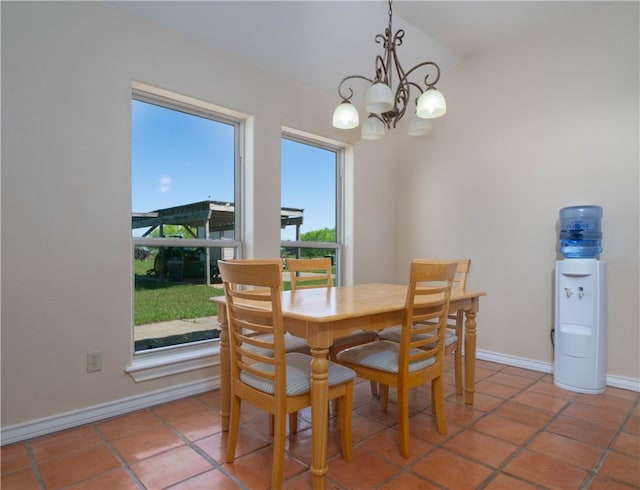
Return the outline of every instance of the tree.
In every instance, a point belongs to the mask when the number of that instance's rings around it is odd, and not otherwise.
[[[336,243],[336,229],[322,228],[322,229],[310,231],[300,235],[301,241],[328,242]],[[303,254],[305,258],[323,257],[327,255],[332,255],[335,251],[332,249],[304,249]]]

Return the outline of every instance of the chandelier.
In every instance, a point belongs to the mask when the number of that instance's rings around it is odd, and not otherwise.
[[[389,0],[388,25],[384,34],[375,35],[375,42],[384,46],[383,55],[376,55],[374,77],[370,78],[360,75],[351,75],[344,78],[338,86],[338,93],[342,100],[335,110],[333,116],[333,126],[339,129],[352,129],[359,125],[358,111],[351,102],[354,92],[347,82],[354,79],[363,79],[370,83],[365,99],[365,109],[368,114],[367,119],[362,126],[362,138],[372,140],[381,139],[385,134],[385,129],[395,128],[398,122],[404,115],[411,100],[411,89],[415,88],[420,93],[415,102],[416,107],[407,132],[414,136],[424,135],[430,132],[432,125],[431,119],[444,115],[446,111],[446,104],[443,94],[434,87],[440,78],[440,70],[437,64],[431,61],[421,62],[405,72],[398,59],[396,49],[402,45],[405,32],[401,28],[392,35],[392,0]],[[425,68],[428,73],[424,77],[422,86],[409,78],[417,69]],[[397,84],[394,88],[394,81],[397,77]]]

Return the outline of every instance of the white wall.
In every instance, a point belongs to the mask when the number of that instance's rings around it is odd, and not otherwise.
[[[405,137],[398,159],[397,271],[413,257],[471,257],[470,288],[486,290],[478,318],[478,349],[548,363],[552,362],[550,331],[553,326],[554,262],[558,257],[558,211],[564,206],[593,203],[604,207],[602,260],[608,262],[608,374],[638,380],[640,376],[639,297],[639,101],[638,2],[622,2],[594,15],[549,31],[534,39],[494,51],[460,65],[441,82],[440,87],[447,97],[448,113],[436,121],[428,144]]]
[[[249,114],[248,162],[247,256],[279,256],[280,158],[280,130],[283,125],[337,140],[356,135],[340,133],[329,126],[336,97],[310,92],[261,69],[219,55],[123,13],[117,8],[97,2],[2,2],[2,423],[3,427],[217,376],[215,367],[137,384],[124,370],[131,363],[132,321],[130,214],[130,123],[131,81],[136,80]],[[387,174],[374,170],[389,163],[360,144],[354,151],[354,159],[366,155],[366,168],[357,163],[348,170],[354,179],[366,178],[366,185],[380,189]],[[382,280],[393,268],[388,246],[369,242],[369,236],[356,240],[351,255],[359,257],[361,247],[380,261],[380,271],[366,274],[366,280]],[[103,351],[103,371],[87,375],[85,353],[91,351]],[[360,188],[351,205],[360,213],[368,206],[370,197]],[[384,229],[392,226],[393,213],[388,209],[379,216],[375,226]],[[350,280],[359,280],[360,271],[351,269]]]

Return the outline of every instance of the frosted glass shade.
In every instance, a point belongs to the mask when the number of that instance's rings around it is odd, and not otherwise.
[[[379,82],[370,86],[367,92],[365,100],[365,108],[367,112],[375,114],[382,114],[392,109],[394,105],[393,101],[394,99],[391,89],[384,83]]]
[[[436,118],[446,114],[446,102],[442,93],[436,89],[428,89],[418,98],[416,113],[419,118]]]
[[[414,114],[409,124],[408,134],[412,136],[419,136],[426,135],[430,133],[432,129],[432,119],[427,119],[421,118]]]
[[[357,127],[359,124],[359,118],[357,109],[349,102],[343,102],[336,107],[333,116],[333,127],[340,129],[351,129]]]
[[[383,138],[385,134],[385,126],[383,122],[377,118],[373,116],[369,116],[362,126],[361,135],[363,139],[371,140],[375,140]]]

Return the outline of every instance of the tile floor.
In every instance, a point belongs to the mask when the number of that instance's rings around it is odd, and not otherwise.
[[[404,459],[398,454],[395,404],[390,404],[389,412],[382,414],[365,381],[356,384],[353,419],[354,459],[350,464],[341,459],[335,424],[331,424],[328,452],[329,464],[327,488],[332,489],[557,489],[621,489],[640,488],[640,393],[610,388],[600,395],[579,394],[556,388],[550,375],[478,360],[475,404],[467,407],[454,391],[452,363],[447,361],[447,436],[438,435],[431,413],[429,387],[418,388],[412,393],[411,442],[412,457]],[[220,430],[218,390],[40,438],[1,448],[1,490],[26,489],[91,489],[102,490],[147,489],[266,489],[270,483],[271,455],[266,415],[246,404],[243,408],[243,422],[235,463],[225,464],[226,434]],[[284,489],[311,488],[309,411],[301,413],[298,435],[290,436],[287,447]]]

